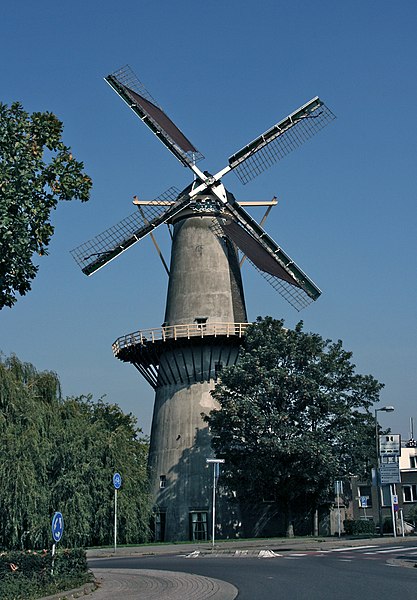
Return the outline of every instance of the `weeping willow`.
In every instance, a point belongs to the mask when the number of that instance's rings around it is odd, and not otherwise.
[[[62,512],[66,524],[62,543],[68,546],[82,546],[111,544],[113,536],[114,489],[112,485],[112,475],[116,470],[122,474],[123,486],[118,495],[118,539],[120,543],[138,543],[147,540],[150,500],[148,489],[146,466],[148,446],[132,414],[125,415],[118,406],[100,400],[96,402],[89,396],[62,398],[59,377],[51,371],[38,372],[32,364],[22,362],[15,356],[0,359],[0,547],[8,549],[44,548],[51,544],[50,522],[55,511]]]

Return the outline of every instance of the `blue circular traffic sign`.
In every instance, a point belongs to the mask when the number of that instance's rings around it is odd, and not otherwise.
[[[60,512],[56,512],[53,517],[52,520],[52,535],[55,542],[59,542],[61,539],[63,534],[64,528],[64,522],[62,514]]]
[[[116,472],[113,476],[113,483],[114,487],[116,490],[120,489],[122,481],[121,475],[120,474]]]

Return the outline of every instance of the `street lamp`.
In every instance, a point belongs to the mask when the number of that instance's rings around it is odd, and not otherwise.
[[[225,461],[224,459],[220,459],[212,458],[214,459],[207,458],[206,461],[207,464],[213,464],[213,486],[212,509],[212,547],[214,550],[215,536],[215,515],[216,493],[216,487],[217,479],[219,475],[219,464],[223,464]]]
[[[380,470],[379,433],[379,429],[377,417],[377,412],[392,412],[395,410],[393,406],[386,406],[375,409],[375,431],[376,453],[376,486],[377,498],[378,516],[380,536],[383,536],[382,514],[382,510],[380,490]]]

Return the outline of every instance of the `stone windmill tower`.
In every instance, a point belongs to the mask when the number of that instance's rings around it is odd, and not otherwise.
[[[172,236],[171,266],[164,265],[169,275],[165,319],[162,327],[139,331],[120,337],[113,345],[114,354],[119,360],[132,363],[156,391],[151,434],[149,464],[155,502],[155,538],[161,540],[205,539],[209,536],[210,474],[206,466],[206,458],[212,456],[209,432],[201,416],[216,408],[210,393],[222,368],[236,363],[247,320],[238,254],[238,249],[284,298],[298,310],[319,297],[320,290],[270,237],[223,185],[222,178],[232,169],[245,184],[329,123],[335,117],[317,96],[229,158],[228,165],[214,176],[199,169],[196,162],[204,158],[163,111],[127,66],[105,78],[108,83],[183,165],[193,171],[193,182],[182,191],[172,188],[153,201],[135,201],[138,211],[71,252],[86,275],[91,275],[148,234],[154,239],[153,230],[163,223],[169,224]],[[221,523],[226,528],[232,517],[224,505]]]

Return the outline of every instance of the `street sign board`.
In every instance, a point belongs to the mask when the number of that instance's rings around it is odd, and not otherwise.
[[[401,436],[398,434],[387,434],[385,435],[379,435],[379,450],[380,456],[401,456]]]
[[[381,485],[392,484],[400,483],[401,481],[400,474],[399,463],[382,463],[380,466],[380,477]]]
[[[116,490],[120,489],[122,481],[121,475],[120,474],[116,472],[113,476],[113,483],[114,487]]]
[[[363,508],[367,508],[368,502],[368,496],[360,496],[360,507]]]
[[[56,512],[53,517],[52,520],[52,533],[53,539],[55,542],[59,542],[61,540],[64,528],[64,522],[62,514],[60,512]]]

